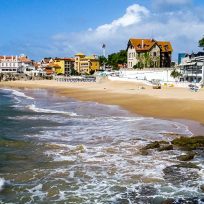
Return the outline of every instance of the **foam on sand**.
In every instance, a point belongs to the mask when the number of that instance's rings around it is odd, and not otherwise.
[[[77,114],[73,112],[69,112],[57,110],[46,109],[42,108],[37,108],[35,104],[30,105],[26,106],[31,110],[35,112],[42,113],[47,113],[58,114],[62,114],[70,116],[77,116]]]
[[[5,179],[4,178],[0,178],[0,191],[2,191],[5,184]]]

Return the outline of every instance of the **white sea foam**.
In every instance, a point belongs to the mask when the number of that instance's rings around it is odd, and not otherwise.
[[[35,197],[39,197],[41,201],[42,199],[43,201],[43,199],[46,195],[48,193],[43,192],[42,189],[43,185],[41,183],[36,186],[30,189],[27,189],[28,192],[32,194],[31,199],[33,202],[34,200]]]
[[[35,112],[44,113],[49,113],[58,114],[62,114],[72,116],[77,116],[77,115],[76,113],[63,111],[58,110],[54,110],[42,108],[35,107],[37,106],[34,104],[26,106],[31,110]]]
[[[13,90],[12,89],[12,94],[18,97],[22,97],[28,99],[33,100],[35,99],[31,97],[26,95],[25,93],[19,91]]]
[[[4,178],[0,178],[0,191],[2,191],[5,184],[5,179]]]

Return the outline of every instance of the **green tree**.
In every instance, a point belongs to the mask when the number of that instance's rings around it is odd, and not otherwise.
[[[107,63],[107,58],[103,56],[100,56],[98,57],[100,66],[102,66]]]
[[[174,78],[177,78],[183,75],[175,69],[171,72],[170,76]]]
[[[109,56],[108,54],[108,59],[107,64],[112,66],[114,69],[118,69],[118,64],[126,64],[127,62],[127,51],[125,50],[120,50],[119,52],[110,54]]]
[[[200,40],[199,40],[198,44],[199,42],[199,47],[200,47],[204,49],[204,37]]]

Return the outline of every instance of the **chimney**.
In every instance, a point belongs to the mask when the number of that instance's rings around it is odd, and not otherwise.
[[[142,38],[142,50],[144,47],[144,40]]]

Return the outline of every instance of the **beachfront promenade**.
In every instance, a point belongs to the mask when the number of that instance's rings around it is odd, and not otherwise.
[[[96,77],[85,77],[87,76],[83,77],[79,76],[80,77],[73,77],[59,76],[55,76],[54,79],[55,80],[58,82],[96,82]]]

